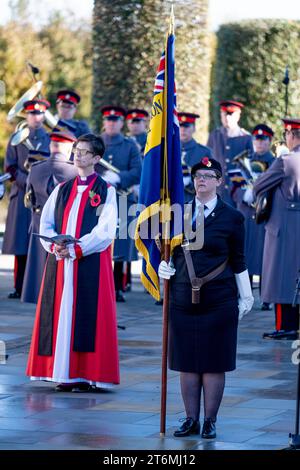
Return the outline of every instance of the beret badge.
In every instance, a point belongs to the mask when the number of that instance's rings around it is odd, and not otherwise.
[[[204,159],[203,157],[201,161],[202,163],[202,164],[208,167],[211,167],[212,164],[208,157],[204,157]]]

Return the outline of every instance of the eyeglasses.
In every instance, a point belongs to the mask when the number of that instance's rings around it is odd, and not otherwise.
[[[206,174],[196,173],[194,176],[195,179],[200,180],[200,179],[207,180],[211,180],[215,178],[215,179],[219,178],[215,175],[210,174]]]
[[[81,155],[79,156],[86,157],[89,153],[93,155],[94,155],[94,152],[84,149],[80,149],[76,148],[74,150],[74,154],[77,155]]]

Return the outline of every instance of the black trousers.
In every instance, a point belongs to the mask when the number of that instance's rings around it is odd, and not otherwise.
[[[15,255],[14,272],[14,285],[16,292],[17,292],[21,295],[24,277],[26,265],[27,257],[27,255],[17,255],[16,257]],[[31,281],[34,282],[34,280]]]
[[[116,261],[118,262],[114,262],[114,274],[115,290],[117,291],[121,291],[123,288],[123,261]]]
[[[276,330],[286,330],[284,331],[298,330],[299,326],[299,307],[298,305],[294,307],[290,304],[275,304],[275,318]]]

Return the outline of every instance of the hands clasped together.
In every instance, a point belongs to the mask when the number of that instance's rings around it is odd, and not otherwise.
[[[57,259],[67,259],[71,258],[70,251],[69,252],[69,247],[55,244],[54,247],[54,254],[56,255]]]

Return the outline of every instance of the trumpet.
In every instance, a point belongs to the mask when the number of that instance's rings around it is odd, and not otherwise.
[[[99,164],[105,168],[106,170],[111,171],[117,174],[121,173],[120,172],[120,170],[113,165],[108,162],[102,158],[101,158],[99,162],[97,163]],[[123,189],[119,189],[115,192],[121,196],[126,196],[133,192],[133,187],[131,187],[125,190]]]

